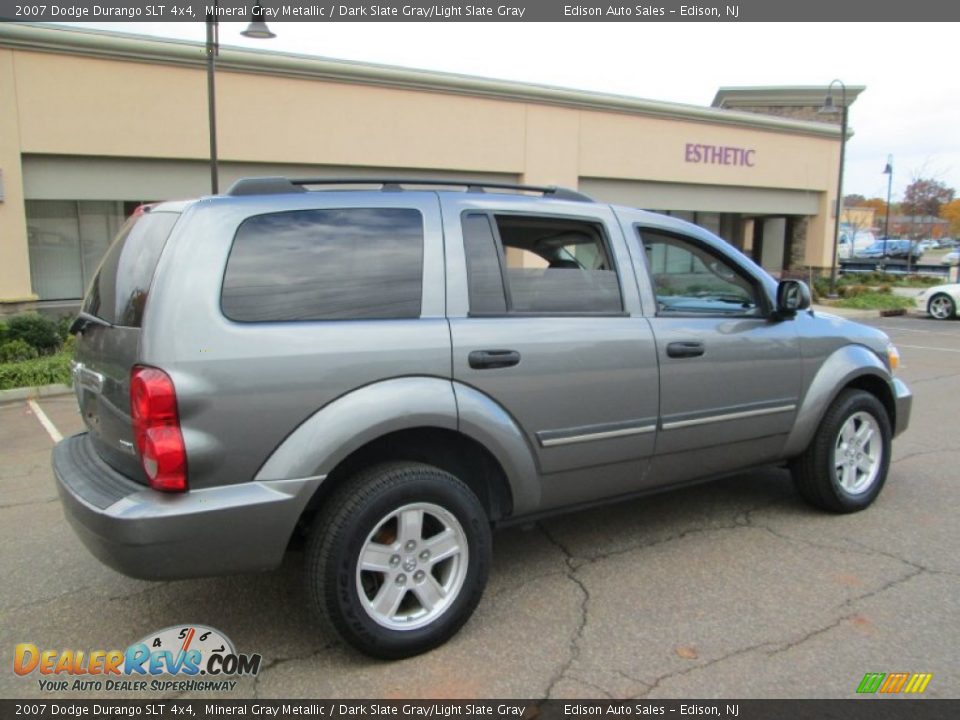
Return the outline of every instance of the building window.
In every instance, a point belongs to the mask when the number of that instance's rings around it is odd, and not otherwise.
[[[113,238],[120,228],[126,216],[138,203],[110,201],[28,200],[25,204],[32,288],[41,300],[75,300],[81,298],[94,275]]]

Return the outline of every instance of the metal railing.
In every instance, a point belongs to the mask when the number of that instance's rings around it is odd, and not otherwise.
[[[950,266],[937,264],[923,263],[911,263],[908,274],[906,260],[888,258],[883,261],[868,259],[840,260],[840,269],[842,273],[856,273],[883,272],[893,275],[915,275],[948,278]]]

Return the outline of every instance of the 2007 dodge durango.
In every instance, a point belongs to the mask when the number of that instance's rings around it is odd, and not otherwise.
[[[873,503],[887,478],[892,440],[909,422],[912,394],[895,375],[898,353],[881,331],[811,311],[809,290],[797,280],[776,281],[740,252],[706,230],[673,218],[593,201],[566,189],[418,181],[338,181],[255,178],[238,181],[226,195],[156,205],[128,222],[108,251],[76,320],[75,391],[88,432],[64,440],[54,451],[53,464],[67,517],[92,553],[121,572],[144,578],[179,578],[274,568],[294,539],[306,539],[305,573],[311,604],[340,637],[368,654],[398,659],[444,643],[468,619],[482,595],[491,559],[491,527],[593,502],[623,498],[768,464],[789,464],[800,496],[835,514],[861,510]]]

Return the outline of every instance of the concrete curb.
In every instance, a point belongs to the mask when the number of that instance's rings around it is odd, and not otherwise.
[[[827,313],[846,318],[875,318],[880,317],[880,310],[865,310],[845,308],[821,305],[816,304],[811,307],[816,312]]]
[[[63,384],[52,384],[50,385],[4,390],[0,390],[0,403],[4,403],[37,398],[54,397],[72,394],[74,389],[71,386]]]
[[[811,307],[816,312],[829,313],[838,316],[851,319],[864,318],[881,318],[885,316],[880,313],[885,311],[875,310],[864,310],[827,306],[816,304]],[[905,314],[900,314],[901,317],[925,317],[926,313],[907,308]]]

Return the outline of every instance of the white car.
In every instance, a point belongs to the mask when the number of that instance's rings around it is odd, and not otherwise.
[[[930,287],[922,292],[916,299],[917,309],[928,312],[935,320],[946,320],[955,317],[960,298],[960,284],[954,283]]]
[[[960,251],[954,250],[944,255],[941,259],[941,264],[946,265],[955,265],[960,264]]]

